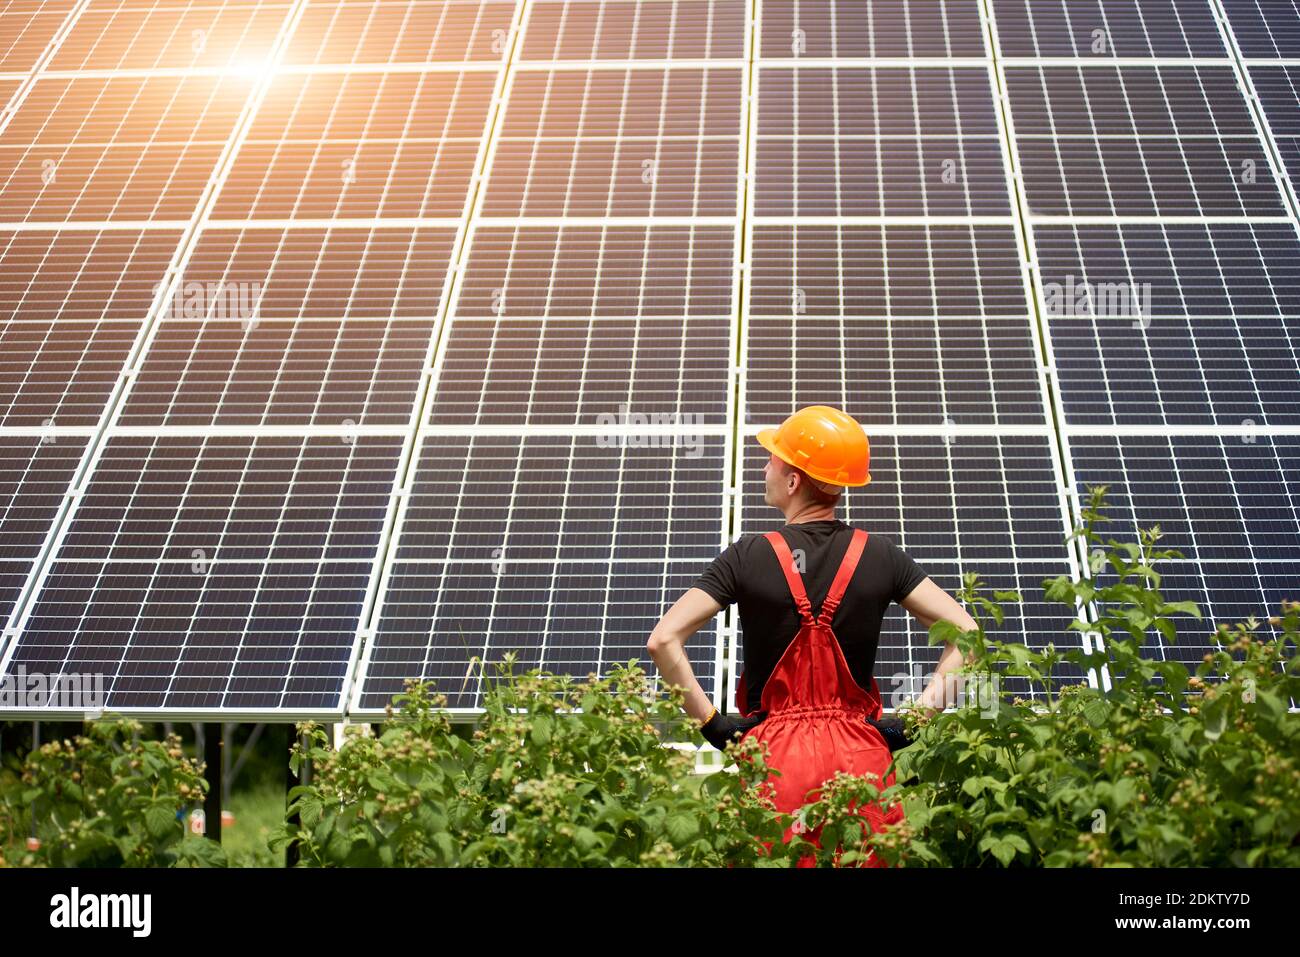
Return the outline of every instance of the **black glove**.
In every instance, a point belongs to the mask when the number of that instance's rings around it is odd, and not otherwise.
[[[906,734],[904,730],[904,723],[902,717],[883,717],[877,721],[867,716],[866,721],[881,732],[892,753],[908,746],[913,742]]]
[[[707,741],[721,752],[729,741],[738,740],[750,729],[760,723],[766,715],[761,713],[748,717],[732,718],[715,710],[712,716],[701,728],[701,732]]]

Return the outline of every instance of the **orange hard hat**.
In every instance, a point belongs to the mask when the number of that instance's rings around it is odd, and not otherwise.
[[[864,486],[870,482],[868,438],[858,422],[840,410],[825,406],[810,406],[797,410],[776,429],[764,429],[757,434],[757,440],[766,449],[787,463],[800,469],[816,481],[830,485],[853,487]]]

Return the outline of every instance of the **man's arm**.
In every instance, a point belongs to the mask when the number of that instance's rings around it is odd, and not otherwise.
[[[927,629],[938,620],[948,620],[963,631],[975,629],[978,625],[958,602],[930,579],[926,578],[898,602]],[[962,665],[962,656],[956,644],[950,641],[946,644],[933,678],[920,697],[920,704],[926,708],[938,710],[956,703],[946,700],[946,688],[945,675]],[[968,656],[965,663],[970,663],[972,657]]]
[[[714,598],[700,588],[692,587],[665,613],[654,629],[647,643],[647,649],[665,683],[680,686],[686,689],[684,706],[687,713],[703,723],[713,711],[713,706],[694,675],[684,650],[684,643],[723,608]]]

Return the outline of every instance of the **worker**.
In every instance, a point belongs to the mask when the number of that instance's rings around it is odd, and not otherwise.
[[[891,602],[898,603],[927,628],[942,618],[965,630],[977,627],[968,613],[889,538],[843,523],[834,513],[847,487],[862,487],[870,482],[868,438],[859,423],[839,409],[815,405],[795,411],[779,428],[760,431],[756,440],[771,454],[765,468],[765,502],[784,513],[785,527],[762,535],[744,536],[724,550],[660,619],[646,646],[664,682],[685,688],[685,711],[701,723],[703,736],[717,749],[748,736],[768,743],[770,765],[782,773],[771,778],[777,810],[790,815],[817,798],[817,789],[839,769],[857,775],[877,774],[881,790],[894,783],[890,742],[902,747],[900,720],[882,729],[880,692],[872,674],[882,619]],[[743,634],[745,669],[738,683],[735,703],[739,718],[720,713],[711,703],[693,673],[683,645],[701,627],[732,602],[738,603]],[[949,705],[944,677],[963,663],[956,644],[947,642],[933,678],[916,704],[931,713]],[[902,819],[897,803],[888,813],[875,805],[858,809],[874,831]],[[788,843],[798,821],[785,831]],[[872,854],[868,866],[882,866]],[[799,865],[814,863],[810,854]]]

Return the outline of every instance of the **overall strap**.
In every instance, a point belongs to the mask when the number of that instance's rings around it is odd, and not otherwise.
[[[778,531],[770,531],[764,535],[771,545],[787,581],[788,586],[797,606],[802,620],[806,623],[812,623],[811,605],[807,597],[802,578],[793,566],[793,558],[787,543]]]
[[[868,540],[868,533],[861,529],[854,529],[852,538],[819,614],[819,621],[828,626],[855,572]]]

